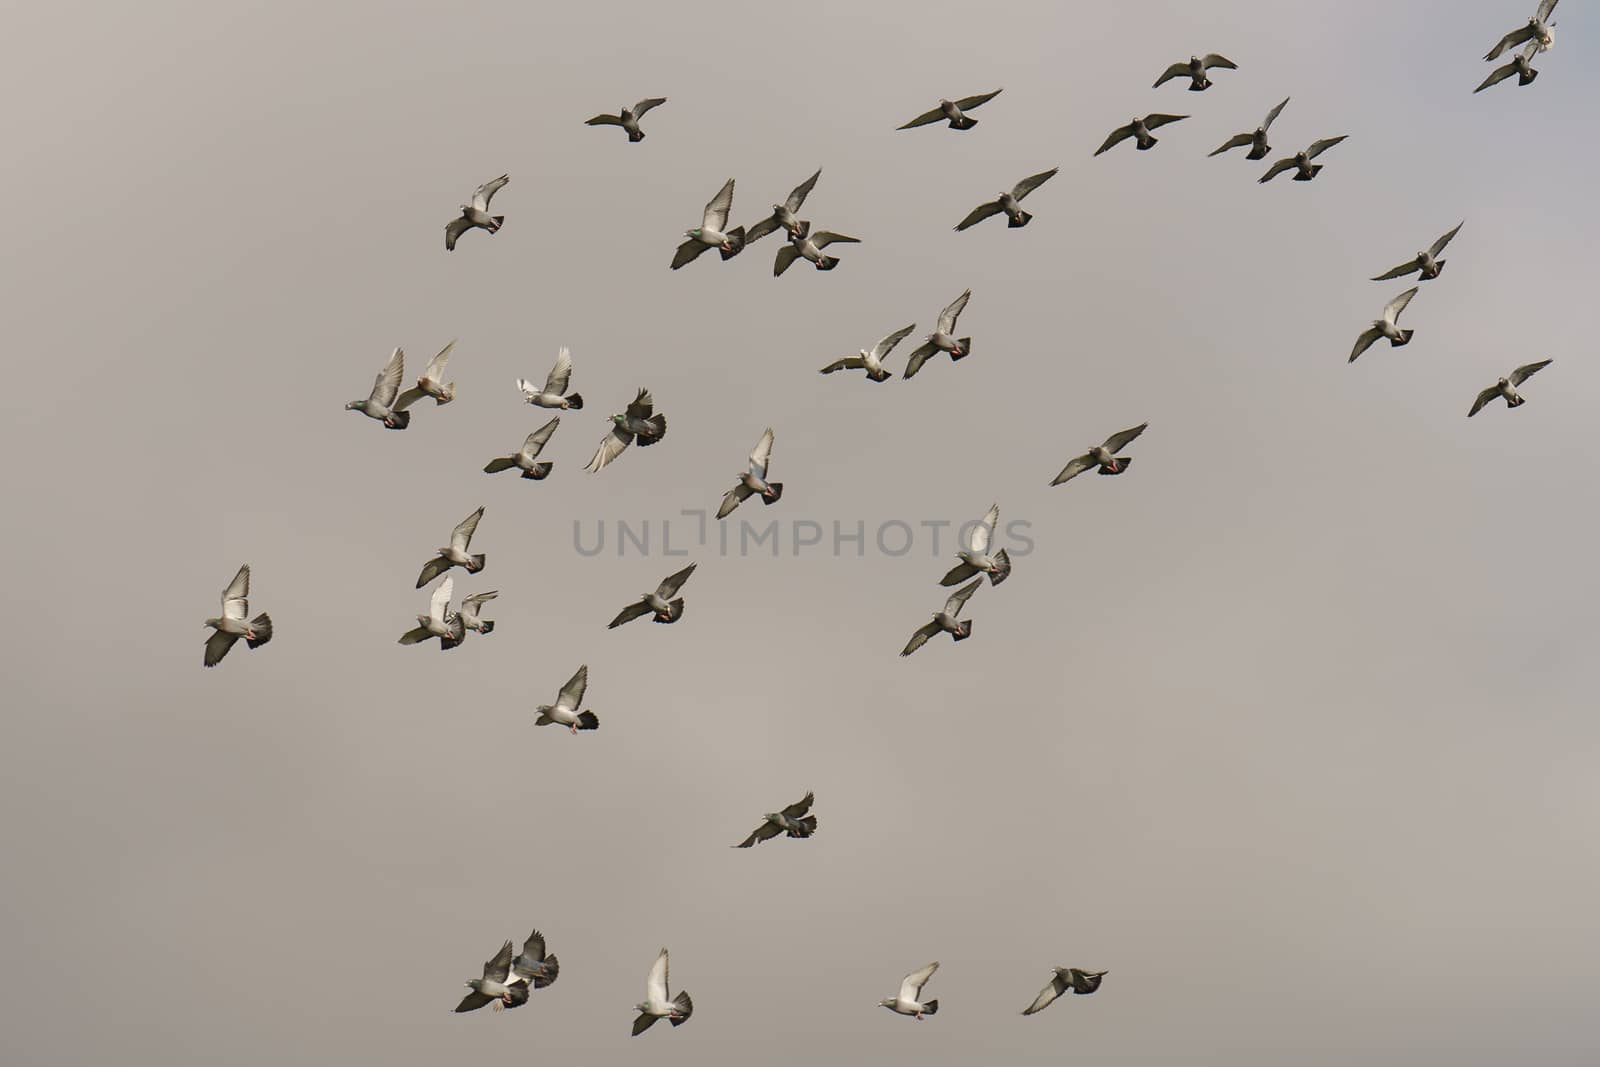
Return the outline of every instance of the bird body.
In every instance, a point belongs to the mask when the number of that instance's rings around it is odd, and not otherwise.
[[[1019,228],[1027,225],[1033,216],[1021,208],[1021,201],[1058,172],[1059,168],[1051,169],[1020,180],[1011,190],[1003,192],[995,199],[975,208],[954,228],[958,231],[962,231],[993,215],[1004,214],[1008,221],[1008,228]]]
[[[823,254],[822,249],[833,243],[860,243],[859,239],[828,231],[811,233],[807,223],[801,223],[798,229],[790,233],[789,244],[777,251],[774,267],[774,276],[781,276],[797,258],[803,258],[813,263],[818,271],[832,270],[839,262],[839,258]]]
[[[423,566],[415,587],[421,588],[452,567],[458,566],[470,573],[476,573],[482,570],[486,562],[486,555],[468,553],[470,543],[485,509],[481,506],[452,530],[449,544],[438,549],[435,558],[431,559]]]
[[[1554,44],[1553,23],[1549,20],[1559,0],[1541,0],[1535,15],[1528,19],[1526,25],[1505,35],[1483,58],[1487,61],[1496,59],[1506,51],[1526,42],[1532,42],[1540,52],[1550,49]]]
[[[796,216],[805,200],[816,184],[821,172],[820,167],[813,175],[794,189],[782,204],[773,204],[771,215],[750,227],[745,238],[746,245],[782,228],[792,236],[800,236],[806,224]]]
[[[402,635],[398,642],[403,645],[414,645],[435,637],[439,637],[442,652],[453,649],[463,642],[466,628],[461,614],[449,612],[449,603],[453,593],[453,577],[447,576],[431,595],[428,614],[415,616],[419,625]]]
[[[1100,147],[1092,154],[1098,156],[1122,141],[1131,138],[1135,139],[1137,149],[1142,151],[1151,149],[1159,141],[1150,131],[1164,125],[1184,119],[1189,116],[1154,113],[1141,117],[1135,117],[1128,123],[1112,131]]]
[[[553,468],[553,463],[536,459],[559,425],[560,417],[555,415],[545,424],[528,435],[518,452],[491,460],[484,468],[485,473],[495,473],[514,468],[522,472],[521,477],[534,480],[543,480]]]
[[[513,942],[508,940],[490,961],[485,962],[482,977],[467,980],[464,984],[470,991],[453,1011],[459,1013],[470,1012],[493,1002],[496,1011],[525,1004],[528,998],[528,982],[511,976]]]
[[[585,470],[596,473],[615,460],[630,444],[637,443],[641,447],[652,445],[664,437],[667,425],[664,415],[654,412],[652,394],[646,389],[640,387],[636,397],[623,412],[611,416],[613,427],[601,443]]]
[[[736,485],[725,494],[717,513],[717,518],[721,519],[732,513],[744,500],[758,494],[766,505],[774,504],[782,497],[783,482],[768,482],[767,476],[774,436],[772,429],[768,427],[750,455],[748,468],[740,472]]]
[[[1237,134],[1211,152],[1208,156],[1216,156],[1237,147],[1251,146],[1246,158],[1250,160],[1259,160],[1265,157],[1270,150],[1268,130],[1290,100],[1286,98],[1270,110],[1261,124],[1253,132]]]
[[[718,248],[723,260],[730,259],[742,250],[746,241],[744,226],[724,231],[730,215],[735,183],[731,177],[716,195],[705,207],[701,226],[684,232],[685,240],[676,250],[670,269],[676,270],[697,258],[708,249]]]
[[[1075,968],[1056,967],[1052,978],[1031,1004],[1020,1014],[1029,1015],[1039,1012],[1067,992],[1079,995],[1090,995],[1099,989],[1106,972],[1090,972]]]
[[[1492,71],[1474,91],[1476,93],[1495,85],[1515,74],[1518,78],[1518,86],[1526,86],[1537,78],[1539,72],[1531,66],[1531,60],[1542,48],[1537,40],[1528,43],[1522,52],[1515,56],[1512,61]]]
[[[1322,165],[1312,164],[1312,160],[1328,149],[1343,141],[1349,135],[1341,135],[1336,137],[1319,140],[1313,143],[1306,149],[1297,153],[1293,156],[1278,160],[1257,182],[1266,183],[1285,171],[1292,169],[1296,171],[1293,181],[1310,181],[1321,171]]]
[[[655,622],[667,624],[674,623],[681,618],[684,610],[684,599],[675,596],[697,567],[697,563],[691,563],[688,567],[664,579],[655,591],[642,594],[638,600],[621,611],[608,625],[608,629],[613,629],[647,614],[653,614]]]
[[[449,403],[455,398],[455,384],[443,382],[444,371],[455,343],[453,339],[429,361],[422,376],[417,379],[416,385],[399,396],[396,407],[403,410],[425,396],[434,398],[437,407]]]
[[[790,838],[806,838],[815,833],[818,823],[816,816],[807,814],[814,800],[813,794],[809,792],[801,800],[777,812],[767,813],[762,824],[734,848],[747,848],[782,834]]]
[[[934,613],[931,621],[915,631],[900,655],[904,657],[913,654],[932,637],[941,632],[950,633],[954,641],[960,642],[970,636],[973,624],[970,620],[960,621],[958,617],[965,603],[983,581],[981,574],[949,596],[943,609]]]

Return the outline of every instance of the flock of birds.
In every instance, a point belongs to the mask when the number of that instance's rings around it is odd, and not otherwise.
[[[789,242],[777,251],[773,274],[781,275],[799,258],[826,272],[841,262],[823,249],[858,239],[830,231],[816,231],[798,215],[822,174],[819,168],[755,225],[729,227],[735,182],[730,178],[704,208],[700,226],[686,230],[669,266],[676,271],[714,248],[726,262],[751,243],[782,229]],[[485,509],[480,507],[453,528],[448,543],[423,565],[415,586],[420,589],[441,578],[417,624],[398,639],[405,646],[438,638],[442,651],[460,646],[469,631],[488,636],[496,625],[480,613],[499,591],[474,592],[454,606],[453,568],[474,576],[485,569],[487,556],[469,550]],[[998,503],[970,528],[957,562],[939,584],[959,587],[905,645],[900,655],[909,656],[942,631],[958,643],[971,636],[973,623],[959,615],[986,577],[996,587],[1009,577],[1012,563],[1005,549],[992,549],[999,518]],[[517,954],[508,939],[468,987],[455,1012],[519,1007],[559,977],[559,963],[535,929]],[[437,408],[455,401],[456,385],[444,379],[454,341],[434,355],[415,384],[405,389],[404,353],[396,347],[366,397],[344,405],[396,431],[408,428],[414,404],[429,397]],[[1414,331],[1397,323],[1423,282],[1438,278],[1446,265],[1440,255],[1464,225],[1459,223],[1421,252],[1371,279],[1379,282],[1417,273],[1420,283],[1395,297],[1357,338],[1349,362],[1383,338],[1396,348],[1410,343]],[[273,621],[265,612],[249,618],[250,566],[245,563],[222,593],[222,615],[206,620],[205,667],[216,666],[241,637],[252,650],[273,639]],[[668,425],[648,389],[640,388],[622,412],[614,415],[585,471],[598,472],[619,458],[631,444],[648,447],[664,439]],[[1553,45],[1551,16],[1559,0],[1543,0],[1526,25],[1505,35],[1485,57],[1488,62],[1523,45],[1512,61],[1492,71],[1474,93],[1517,75],[1521,86],[1538,76],[1529,62]],[[692,1017],[693,1001],[685,990],[671,995],[668,950],[663,947],[647,974],[645,999],[636,1006],[635,1037],[664,1017],[675,1027]],[[775,432],[768,427],[722,500],[716,518],[724,519],[753,495],[769,506],[781,500],[784,483],[768,480]],[[969,288],[939,313],[934,331],[909,356],[902,376],[909,380],[934,356],[944,351],[954,363],[971,354],[971,338],[954,335],[972,293]],[[648,615],[657,623],[674,624],[684,616],[682,589],[697,567],[693,562],[623,608],[607,626],[612,629]],[[1148,428],[1145,423],[1117,432],[1071,459],[1049,485],[1060,485],[1091,469],[1111,477],[1128,471],[1133,459],[1121,453]],[[583,664],[559,691],[554,704],[537,706],[535,725],[562,725],[574,734],[599,728],[596,712],[583,708],[589,669]],[[583,397],[570,389],[574,360],[563,347],[543,386],[518,378],[517,392],[528,405],[563,412],[583,411]],[[994,215],[1004,215],[1010,228],[1025,227],[1033,217],[1020,203],[1057,173],[1055,168],[1033,175],[975,208],[954,228],[960,232]],[[818,826],[810,791],[799,801],[766,816],[736,848],[747,848],[774,838],[809,839]],[[492,474],[516,469],[524,479],[544,480],[554,465],[539,458],[560,424],[559,414],[530,433],[516,452],[491,459],[483,470]],[[478,188],[445,230],[447,252],[471,229],[499,233],[505,216],[489,214],[492,199],[510,180],[503,174]],[[871,347],[823,366],[821,374],[860,369],[874,383],[893,377],[883,361],[915,328],[914,323],[889,334]],[[969,131],[979,123],[969,113],[999,96],[997,90],[940,103],[897,128],[904,131],[944,121],[951,130]],[[1022,1014],[1038,1013],[1063,994],[1090,995],[1099,989],[1106,972],[1056,966],[1049,982]],[[938,999],[922,1000],[922,989],[939,967],[937,960],[905,976],[896,995],[879,1004],[916,1020],[937,1012]],[[1234,61],[1212,53],[1171,64],[1153,87],[1183,78],[1194,93],[1211,87],[1210,70],[1238,70]],[[1292,169],[1296,181],[1312,181],[1324,167],[1312,161],[1345,139],[1344,135],[1313,141],[1304,151],[1276,160],[1258,180],[1264,182]],[[1552,361],[1547,359],[1520,366],[1477,394],[1468,417],[1499,397],[1512,409],[1526,403],[1517,388]],[[1151,112],[1111,131],[1095,156],[1130,138],[1141,152],[1158,143],[1151,131],[1189,116]],[[1248,146],[1247,159],[1260,160],[1270,154],[1269,131],[1288,103],[1288,97],[1270,109],[1258,128],[1231,136],[1209,156]],[[667,99],[647,98],[615,115],[597,115],[586,124],[620,126],[631,144],[646,139],[639,120]]]

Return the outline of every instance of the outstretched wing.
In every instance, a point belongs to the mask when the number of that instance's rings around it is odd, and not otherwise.
[[[768,216],[752,225],[747,229],[745,240],[746,244],[760,239],[776,231],[781,225],[775,216]]]
[[[471,514],[459,523],[452,531],[450,542],[452,548],[462,552],[466,551],[485,510],[482,505]]]
[[[1190,117],[1185,115],[1155,114],[1146,115],[1144,122],[1147,129],[1154,129]]]
[[[522,448],[522,453],[531,459],[537,456],[542,450],[559,425],[560,419],[557,415],[545,424],[528,435]]]
[[[936,961],[904,977],[899,993],[900,999],[907,1002],[915,1002],[920,994],[922,988],[939,966]]]
[[[760,478],[764,479],[770,462],[771,452],[775,437],[772,428],[767,428],[750,455],[751,470]]]
[[[1096,156],[1105,152],[1120,142],[1134,135],[1134,127],[1131,123],[1114,129],[1099,148],[1092,154]]]
[[[1390,280],[1401,277],[1419,269],[1417,263],[1413,260],[1399,265],[1369,280],[1375,281]]]
[[[1517,72],[1517,65],[1514,61],[1494,69],[1474,91],[1474,93],[1480,92],[1501,82]]]
[[[773,273],[775,277],[781,277],[800,255],[798,248],[794,243],[789,243],[778,249],[775,256]]]
[[[1104,443],[1104,447],[1114,455],[1118,453],[1139,436],[1147,427],[1149,423],[1143,423],[1137,426],[1120,431],[1108,437]]]
[[[248,601],[250,574],[249,564],[244,563],[223,592],[221,599],[223,618],[242,620],[248,616]]]
[[[1430,246],[1429,251],[1430,255],[1435,256],[1439,255],[1464,225],[1464,220],[1455,227],[1440,237]]]
[[[712,200],[707,203],[703,216],[703,224],[705,228],[721,232],[727,224],[732,204],[735,182],[731,177]]]
[[[648,419],[653,413],[653,396],[646,388],[640,388],[634,400],[630,402],[626,410],[627,416],[631,419]]]
[[[448,252],[453,250],[460,236],[473,227],[473,224],[463,217],[459,215],[446,224],[446,248]]]
[[[985,219],[999,213],[1003,210],[999,202],[995,200],[986,202],[971,211],[954,229],[958,232],[962,231]]]
[[[667,98],[646,98],[637,102],[632,109],[635,119],[640,118],[649,111],[665,103]]]
[[[1051,981],[1038,995],[1028,1008],[1023,1010],[1022,1015],[1030,1015],[1042,1010],[1065,992],[1067,988],[1067,982],[1061,974],[1055,974]]]
[[[1014,186],[1012,194],[1015,199],[1022,200],[1034,190],[1054,176],[1058,171],[1060,167],[1054,167],[1047,171],[1036,174],[1023,179]]]
[[[1554,360],[1547,359],[1540,361],[1520,366],[1513,371],[1508,379],[1513,386],[1518,385],[1549,364]]]
[[[1296,166],[1296,158],[1291,157],[1277,160],[1262,177],[1258,179],[1258,183],[1265,183],[1279,174]]]
[[[809,791],[802,799],[782,809],[782,814],[791,819],[798,818],[806,813],[814,802],[814,794]]]
[[[585,121],[585,124],[593,126],[600,125],[615,125],[622,126],[622,121],[620,116],[608,114],[599,114]]]
[[[482,1007],[492,1002],[494,998],[476,991],[469,991],[453,1011],[460,1013],[468,1012]]]
[[[1418,291],[1419,287],[1415,286],[1398,295],[1385,306],[1383,314],[1384,318],[1391,323],[1395,322]]]
[[[671,264],[671,269],[676,270],[693,261],[712,247],[696,238],[690,237],[680,244],[677,248]]]
[[[985,553],[989,546],[998,521],[999,510],[997,502],[991,507],[982,521],[974,530],[971,537],[970,546],[972,552],[979,554]]]
[[[1220,54],[1212,53],[1202,57],[1201,64],[1203,69],[1221,68],[1226,69],[1237,69],[1237,65],[1233,62]]]
[[[384,367],[376,377],[368,402],[389,408],[394,404],[399,392],[400,383],[404,373],[404,358],[402,348],[396,347]]]
[[[1559,0],[1542,0],[1537,10],[1536,16],[1538,20],[1543,23],[1547,22],[1552,14]]]
[[[937,349],[930,341],[920,346],[911,353],[903,374],[904,379],[909,379],[916,374]]]
[[[940,120],[945,117],[941,105],[923,113],[896,129],[903,130],[923,126]]]
[[[966,585],[961,587],[947,599],[944,609],[944,613],[954,617],[959,614],[966,602],[983,582],[981,574]]]
[[[493,958],[485,963],[483,971],[483,978],[503,983],[508,978],[513,952],[513,941],[507,940]]]
[[[1489,402],[1501,394],[1498,383],[1481,391],[1477,396],[1468,413],[1469,418],[1476,414]]]
[[[1189,76],[1189,65],[1185,62],[1179,62],[1171,65],[1163,72],[1153,84],[1152,88],[1158,88],[1167,81],[1175,78]]]
[[[602,440],[590,462],[586,465],[585,470],[591,472],[597,472],[615,460],[626,449],[633,439],[633,434],[615,426]]]
[[[691,563],[687,567],[663,580],[657,588],[656,595],[665,600],[671,600],[677,593],[696,569],[698,563]]]
[[[799,212],[805,200],[816,184],[821,172],[820,167],[813,175],[794,189],[785,201],[785,205],[791,213]]]
[[[1485,60],[1495,60],[1507,50],[1534,38],[1536,34],[1532,26],[1526,25],[1507,34],[1484,56]]]
[[[955,330],[957,321],[970,299],[971,290],[967,289],[940,313],[937,323],[938,331],[950,335]]]
[[[865,360],[858,356],[852,356],[839,359],[821,369],[821,373],[827,374],[846,369],[863,369],[866,365]]]
[[[1353,362],[1377,340],[1383,333],[1375,326],[1367,329],[1358,336],[1347,362]]]
[[[1096,462],[1090,454],[1086,453],[1073,458],[1068,463],[1050,484],[1052,486],[1061,484],[1096,466]]]
[[[1308,158],[1315,158],[1323,152],[1347,139],[1347,135],[1340,135],[1332,138],[1323,139],[1313,142],[1306,152]]]
[[[656,1004],[668,1002],[669,974],[669,957],[667,948],[663,947],[647,976],[647,1000]]]
[[[425,368],[424,377],[442,383],[446,367],[456,340],[452,340],[431,359]]]
[[[821,249],[833,243],[861,243],[860,239],[830,231],[822,231],[811,236],[810,241],[816,248]]]
[[[735,847],[742,848],[748,848],[760,842],[768,840],[782,832],[781,828],[769,820],[765,820],[751,834]]]
[[[915,329],[915,324],[911,324],[883,338],[873,347],[872,352],[880,361],[901,341]]]
[[[445,622],[449,603],[453,594],[453,575],[448,577],[438,586],[430,597],[429,610],[430,619],[442,626]]]
[[[915,631],[900,654],[902,657],[911,655],[941,629],[936,621],[931,621]]]
[[[641,601],[636,601],[624,609],[608,624],[608,628],[615,628],[649,613],[651,610],[648,604]]]
[[[208,638],[205,644],[203,662],[206,667],[215,666],[227,653],[238,639],[238,635],[226,633],[219,630],[213,632]]]
[[[495,194],[508,183],[509,177],[506,173],[482,185],[475,190],[473,198],[473,206],[479,210],[486,212]]]
[[[574,713],[578,711],[586,691],[588,677],[586,664],[581,666],[568,682],[562,687],[558,694],[557,705]]]
[[[954,102],[958,109],[964,111],[978,107],[1000,94],[1004,90],[998,89],[991,92],[958,99]]]
[[[1266,117],[1260,126],[1263,131],[1268,130],[1287,104],[1290,98],[1287,97],[1268,112]]]
[[[565,393],[568,387],[573,368],[572,360],[569,349],[564,346],[559,349],[557,358],[548,376],[544,392],[558,396]]]
[[[1218,155],[1235,148],[1251,144],[1254,139],[1253,133],[1242,133],[1233,136],[1212,152],[1208,153],[1208,157]]]

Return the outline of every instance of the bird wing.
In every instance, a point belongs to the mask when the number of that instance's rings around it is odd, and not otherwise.
[[[1371,346],[1383,333],[1374,325],[1362,332],[1357,339],[1347,362],[1352,362]]]
[[[513,941],[507,940],[496,954],[484,964],[483,978],[502,983],[508,978],[513,952]]]
[[[1369,280],[1375,281],[1390,280],[1401,277],[1419,269],[1417,263],[1413,260],[1397,266]]]
[[[821,373],[827,374],[846,369],[864,369],[867,363],[861,356],[852,356],[839,359],[821,369]]]
[[[950,334],[954,332],[958,318],[966,306],[970,298],[971,290],[967,289],[940,313],[937,323],[937,328],[941,333]]]
[[[664,600],[671,600],[677,593],[696,569],[698,563],[691,563],[690,565],[663,580],[656,590],[656,595]]]
[[[1496,59],[1508,49],[1534,38],[1536,34],[1532,27],[1526,25],[1507,34],[1484,56],[1485,61]]]
[[[940,964],[936,961],[908,975],[903,979],[899,992],[899,999],[908,1002],[915,1002],[925,984],[937,969]]]
[[[1114,129],[1099,148],[1093,154],[1097,156],[1105,152],[1115,145],[1134,135],[1134,127],[1131,123]]]
[[[651,968],[647,977],[647,1000],[652,1003],[666,1003],[669,999],[668,995],[669,981],[669,956],[668,951],[664,946]]]
[[[1233,136],[1216,149],[1209,153],[1208,156],[1215,156],[1235,148],[1251,144],[1254,139],[1253,133],[1241,133]]]
[[[904,371],[903,377],[908,380],[916,374],[937,349],[930,341],[920,346],[911,353]]]
[[[557,700],[557,707],[561,707],[576,713],[580,706],[586,691],[587,683],[587,664],[580,667],[559,692]]]
[[[978,107],[1000,94],[1004,90],[998,89],[991,92],[959,99],[954,102],[957,109],[964,111]]]
[[[735,181],[731,177],[712,200],[707,203],[703,215],[703,224],[705,228],[721,232],[726,225],[731,211]]]
[[[248,616],[248,601],[250,574],[249,565],[244,563],[223,592],[221,598],[223,618],[242,620]]]
[[[1513,61],[1494,69],[1474,91],[1475,94],[1495,85],[1516,73],[1518,65]],[[1536,44],[1529,46],[1536,48]]]
[[[475,190],[472,203],[474,207],[481,211],[487,212],[490,202],[498,191],[508,183],[509,177],[506,173],[482,185]]]
[[[1515,369],[1509,377],[1510,383],[1514,386],[1518,385],[1549,364],[1554,360],[1547,359],[1540,361],[1520,366]]]
[[[833,243],[861,243],[860,239],[830,231],[822,231],[810,236],[810,241],[816,248],[821,249]]]
[[[1066,980],[1059,974],[1055,974],[1049,984],[1041,991],[1028,1008],[1024,1009],[1022,1015],[1030,1015],[1042,1010],[1066,991],[1067,985]]]
[[[979,526],[973,530],[970,545],[971,551],[978,554],[986,552],[991,540],[998,521],[999,510],[997,502],[989,510]]]
[[[963,231],[981,221],[999,213],[1003,210],[998,200],[992,200],[980,205],[967,214],[963,220],[954,228],[958,232]]]
[[[1340,135],[1336,137],[1323,139],[1313,142],[1307,150],[1307,158],[1315,158],[1323,152],[1345,140],[1348,135]]]
[[[1149,114],[1144,118],[1144,123],[1147,129],[1152,129],[1185,119],[1188,115]]]
[[[435,590],[430,598],[429,611],[430,618],[441,625],[445,624],[449,602],[453,594],[453,575],[445,579]]]
[[[1552,14],[1559,0],[1541,0],[1536,16],[1540,22],[1547,22]]]
[[[1237,65],[1233,62],[1220,54],[1212,53],[1202,57],[1201,64],[1203,69],[1221,68],[1226,69],[1237,69]]]
[[[1418,291],[1418,286],[1413,287],[1401,293],[1386,305],[1383,312],[1384,319],[1391,323],[1396,322],[1398,318]]]
[[[476,619],[479,615],[479,608],[485,603],[498,597],[498,591],[489,591],[464,598],[461,603],[461,613],[463,617]]]
[[[1134,440],[1138,438],[1147,427],[1149,423],[1143,423],[1137,426],[1116,433],[1107,438],[1103,446],[1114,455],[1118,453]]]
[[[390,406],[390,410],[396,412],[405,410],[428,394],[421,387],[412,387],[401,392]]]
[[[1083,472],[1097,465],[1091,454],[1086,453],[1073,458],[1068,463],[1050,484],[1054,486],[1070,480]]]
[[[937,121],[945,117],[941,105],[923,113],[896,129],[903,130],[923,126]]]
[[[633,434],[618,427],[614,427],[602,440],[590,462],[584,469],[590,472],[597,472],[615,460],[632,442]]]
[[[760,220],[748,228],[745,237],[746,244],[762,238],[774,232],[780,227],[780,223],[775,216],[770,216]]]
[[[939,632],[940,628],[936,621],[931,621],[915,631],[900,654],[902,657],[911,655],[932,637]]]
[[[875,345],[871,351],[880,361],[901,341],[915,329],[915,324],[911,324],[883,338]]]
[[[772,428],[767,428],[750,455],[751,470],[760,478],[764,479],[770,463],[771,452],[775,437]]]
[[[639,388],[636,397],[627,407],[626,414],[631,419],[648,419],[653,413],[653,396],[646,388]]]
[[[983,580],[982,575],[961,587],[947,599],[944,609],[945,613],[953,617],[958,615],[966,602],[981,584]]]
[[[1157,88],[1169,80],[1189,75],[1189,65],[1185,62],[1180,62],[1170,65],[1156,80],[1152,87]]]
[[[430,360],[425,369],[424,377],[428,379],[442,383],[444,373],[454,345],[457,342],[453,340],[445,346]]]
[[[641,601],[636,601],[625,608],[608,624],[608,628],[615,628],[649,613],[651,609],[648,604]]]
[[[212,633],[206,641],[204,652],[204,666],[209,667],[214,666],[226,655],[238,638],[238,635],[226,633],[219,630]]]
[[[1054,167],[1047,171],[1036,174],[1023,179],[1014,186],[1012,194],[1015,199],[1021,200],[1027,196],[1034,190],[1054,176],[1058,171],[1060,167]]]
[[[450,544],[452,548],[462,552],[466,551],[484,512],[484,507],[480,506],[453,529],[450,540]]]
[[[447,251],[453,250],[459,237],[469,229],[473,228],[473,224],[460,215],[448,222],[446,228],[446,247]]]
[[[548,375],[544,392],[560,396],[565,393],[569,384],[573,366],[569,349],[564,346],[559,349],[554,365]]]
[[[1487,404],[1500,394],[1500,388],[1497,384],[1481,391],[1477,396],[1468,413],[1469,418],[1473,416]]]
[[[764,820],[748,837],[735,847],[742,848],[748,848],[760,842],[768,840],[782,832],[781,828],[769,820]]]
[[[376,377],[368,402],[387,408],[391,407],[395,401],[399,392],[400,383],[404,373],[404,358],[402,348],[396,347],[384,367]]]
[[[680,244],[677,248],[671,264],[671,269],[676,270],[693,261],[712,247],[696,238],[691,237]]]
[[[1296,166],[1296,158],[1291,157],[1277,160],[1262,177],[1258,179],[1258,183],[1265,183],[1279,174]]]
[[[636,121],[649,111],[665,103],[667,98],[646,98],[637,102],[632,109]]]
[[[781,276],[793,264],[800,254],[797,244],[789,243],[778,249],[775,256],[773,273],[775,278]]]
[[[547,957],[547,949],[545,937],[535,928],[524,943],[520,958],[526,958],[532,961],[542,963]]]
[[[492,1002],[494,998],[476,991],[469,991],[454,1010],[458,1013],[468,1012],[482,1007]]]
[[[1439,255],[1464,225],[1464,220],[1439,238],[1429,247],[1429,254],[1435,256]]]
[[[559,425],[560,419],[558,415],[528,435],[520,452],[531,460],[535,458],[542,450]]]
[[[786,817],[792,819],[801,817],[809,810],[814,801],[814,794],[809,791],[802,799],[784,808],[781,813]]]
[[[1264,131],[1270,128],[1287,104],[1290,98],[1286,98],[1269,111],[1260,128]]]
[[[620,116],[608,114],[599,114],[585,121],[585,125],[616,125],[620,126],[623,124]]]
[[[820,167],[812,176],[792,190],[786,200],[785,205],[791,213],[798,212],[819,178],[821,172]]]

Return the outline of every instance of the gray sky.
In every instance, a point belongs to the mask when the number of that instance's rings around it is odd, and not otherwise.
[[[1010,4],[1003,18],[953,4],[282,4],[31,5],[5,18],[10,255],[0,261],[15,371],[0,403],[12,607],[0,624],[10,699],[0,726],[0,1059],[21,1064],[478,1063],[491,1056],[649,1057],[652,1064],[878,1062],[1298,1065],[1592,1063],[1595,1052],[1596,615],[1593,291],[1595,38],[1591,9],[1569,0],[1537,85],[1472,94],[1487,46],[1530,14],[1530,2]],[[950,553],[698,557],[681,625],[603,625],[681,560],[576,554],[570,524],[712,509],[766,425],[785,499],[750,519],[970,521],[996,501],[1036,542],[1006,585],[973,597],[974,641],[895,654],[939,602]],[[737,177],[734,221],[748,224],[821,165],[805,217],[861,238],[834,273],[769,274],[779,237],[669,273],[673,246],[723,180]],[[457,590],[499,589],[496,633],[445,656],[394,644],[426,601],[413,576],[457,520],[482,503],[487,570]],[[816,369],[940,308],[969,285],[972,358],[879,386]],[[459,400],[392,434],[346,411],[398,343],[415,370],[452,336]],[[498,942],[539,926],[563,961],[562,979],[512,1016],[448,1011]],[[546,418],[518,404],[513,378],[542,376],[565,343],[589,409],[563,417],[543,484],[479,473]],[[1344,363],[1354,337],[1406,283],[1366,282],[1465,217],[1446,270],[1406,311],[1416,341]],[[1274,149],[1345,133],[1315,184],[1255,184],[1265,165],[1204,154],[1289,94]],[[203,671],[201,622],[243,560],[277,639]],[[616,409],[644,384],[671,421],[667,441],[593,476],[580,471]],[[690,1026],[629,1039],[630,1007],[661,944],[698,1008]],[[1026,230],[950,228],[978,201],[1057,163]],[[1146,419],[1129,476],[1046,485],[1075,450]],[[507,170],[504,231],[442,250],[442,226],[475,185]],[[599,733],[533,729],[533,711],[586,661]],[[818,836],[732,851],[758,817],[814,789]],[[1463,417],[1476,391],[1519,363],[1554,356],[1521,410]],[[917,1025],[874,1007],[908,971],[937,958],[938,1019]],[[938,100],[1004,86],[970,134],[893,128]],[[1103,992],[1018,1018],[1055,963],[1110,970]],[[1148,87],[1168,62],[1215,49],[1240,63],[1203,95]],[[1191,112],[1150,151],[1089,156],[1111,128],[1147,111]],[[651,94],[668,96],[640,146],[581,120]]]

